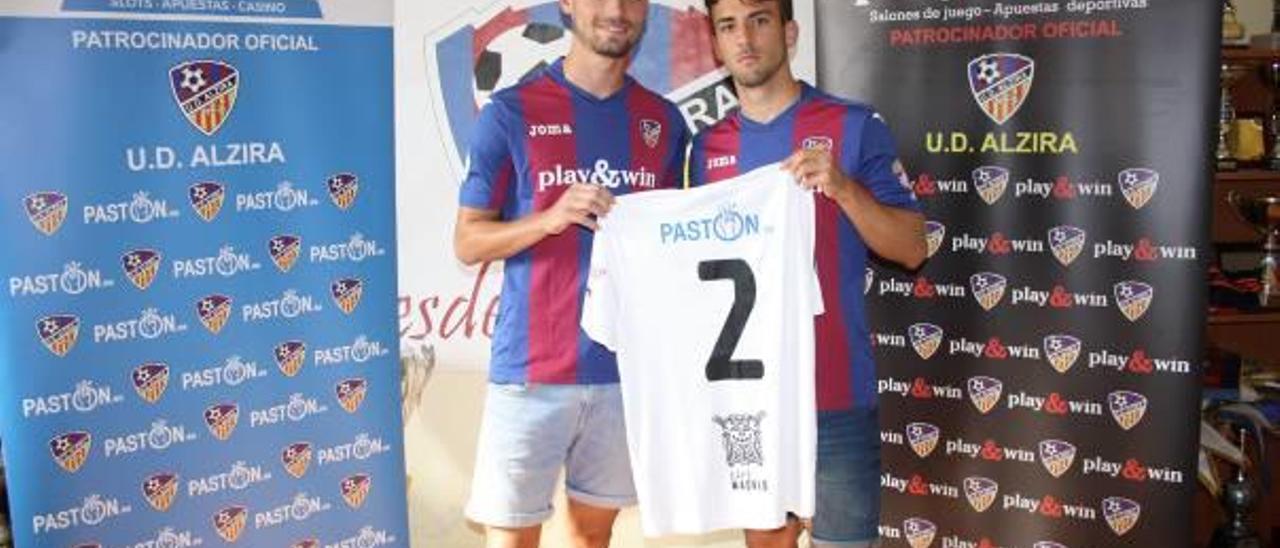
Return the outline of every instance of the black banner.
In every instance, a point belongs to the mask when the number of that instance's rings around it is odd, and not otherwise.
[[[830,92],[875,104],[896,134],[900,152],[928,218],[931,258],[917,274],[877,267],[867,271],[868,308],[879,373],[884,468],[881,534],[888,546],[1075,548],[1106,546],[1188,546],[1197,444],[1198,364],[1202,346],[1211,170],[1209,137],[1215,132],[1220,2],[1124,0],[996,2],[818,0],[819,85]]]

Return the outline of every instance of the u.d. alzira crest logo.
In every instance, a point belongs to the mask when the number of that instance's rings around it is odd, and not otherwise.
[[[174,98],[184,117],[198,130],[207,136],[211,136],[219,130],[227,119],[235,103],[240,82],[238,70],[225,62],[209,60],[196,60],[178,64],[170,69],[169,77]]]
[[[980,56],[971,60],[967,67],[968,81],[973,97],[984,113],[997,124],[1004,124],[1022,107],[1033,83],[1035,64],[1031,58],[1023,55],[1007,53],[993,53]]]

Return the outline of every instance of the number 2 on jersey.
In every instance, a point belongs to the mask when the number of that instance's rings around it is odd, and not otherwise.
[[[710,382],[738,379],[761,379],[765,371],[762,360],[733,360],[732,356],[741,337],[746,324],[755,304],[756,288],[754,275],[748,263],[741,259],[702,260],[698,265],[698,275],[702,281],[721,280],[731,280],[734,284],[734,300],[724,325],[716,341],[711,355],[706,365],[706,378]]]

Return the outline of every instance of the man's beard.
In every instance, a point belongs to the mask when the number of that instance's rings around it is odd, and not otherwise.
[[[640,33],[636,34],[634,38],[613,39],[609,38],[599,38],[597,34],[593,32],[595,24],[590,28],[584,29],[575,23],[574,32],[595,54],[615,59],[621,59],[629,56],[639,40]],[[603,24],[609,21],[602,21]]]

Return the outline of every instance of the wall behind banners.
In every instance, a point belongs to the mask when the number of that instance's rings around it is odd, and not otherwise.
[[[217,546],[229,541],[251,546],[401,546],[407,539],[395,308],[392,50],[389,2],[253,3],[285,10],[266,21],[235,3],[164,12],[161,2],[131,2],[136,9],[112,9],[107,0],[9,1],[0,12],[0,117],[1,227],[9,246],[0,258],[0,279],[6,281],[0,320],[0,416],[17,546]]]
[[[883,268],[867,273],[880,378],[885,465],[883,531],[892,546],[1184,546],[1190,537],[1198,392],[1196,368],[1201,349],[1210,147],[1220,5],[1210,2],[971,2],[967,4],[820,1],[819,82],[827,89],[874,103],[891,123],[928,217],[932,258],[917,276]]]
[[[410,352],[433,356],[435,368],[421,400],[420,410],[406,425],[406,449],[411,477],[410,518],[415,544],[435,546],[473,546],[479,537],[464,524],[462,510],[469,487],[488,362],[491,328],[501,281],[501,264],[466,269],[453,257],[452,236],[463,159],[471,122],[490,89],[508,85],[530,68],[568,52],[567,34],[541,44],[521,36],[527,24],[560,26],[559,8],[553,0],[478,0],[444,3],[403,0],[396,3],[397,175],[399,203],[401,344]],[[709,28],[699,0],[652,0],[646,33],[631,72],[638,80],[680,104],[688,121],[697,128],[711,123],[736,104],[710,54]],[[813,32],[803,32],[793,59],[797,73],[812,79],[815,72]],[[641,534],[633,513],[627,513],[616,537],[622,547],[638,543]],[[736,544],[737,535],[667,541],[669,545]],[[796,1],[796,15],[803,28],[812,29],[812,2]],[[482,75],[500,68],[498,81],[476,77],[477,60],[482,60]]]

